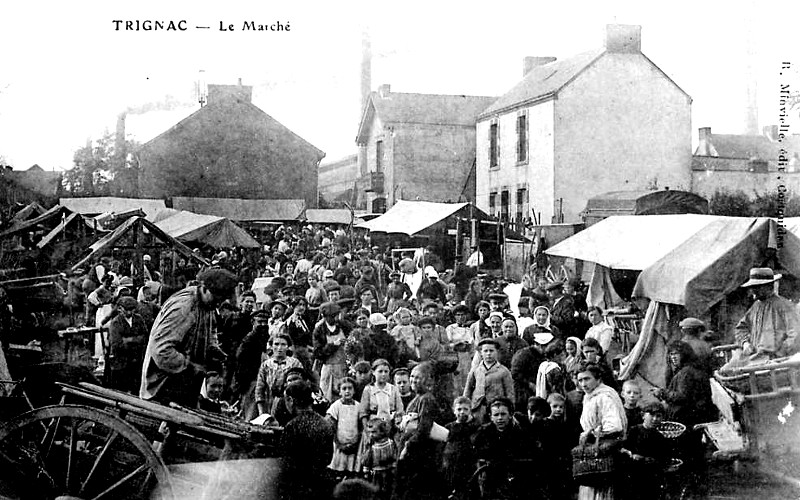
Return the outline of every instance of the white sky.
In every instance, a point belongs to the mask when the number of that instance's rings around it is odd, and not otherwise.
[[[168,98],[194,107],[194,84],[202,68],[208,83],[236,84],[238,78],[254,88],[254,103],[325,153],[328,162],[356,152],[354,141],[359,118],[360,94],[361,31],[368,26],[373,41],[372,87],[389,82],[393,91],[500,96],[520,80],[524,55],[567,57],[602,45],[606,23],[642,24],[642,51],[693,97],[693,136],[701,125],[723,134],[744,132],[745,79],[749,38],[759,89],[759,125],[777,123],[779,61],[791,61],[795,71],[782,77],[800,92],[800,49],[795,28],[800,10],[800,2],[718,2],[678,1],[653,9],[650,2],[577,0],[570,2],[501,1],[463,2],[421,1],[390,2],[342,1],[252,2],[164,1],[145,0],[136,2],[62,1],[3,2],[0,11],[0,152],[17,170],[37,163],[45,169],[71,168],[73,152],[91,138],[98,139],[106,128],[113,129],[118,113]],[[187,108],[171,113],[162,112],[141,119],[129,114],[129,128],[142,141],[158,134],[192,110]],[[112,19],[187,20],[188,32],[114,32]],[[280,33],[240,31],[244,20],[267,23],[288,21],[292,31]],[[219,22],[235,24],[236,32],[219,32]],[[212,26],[212,30],[196,30],[195,25]]]

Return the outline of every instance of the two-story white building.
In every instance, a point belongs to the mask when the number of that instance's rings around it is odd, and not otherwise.
[[[530,57],[525,59],[523,80],[479,114],[476,130],[476,204],[483,210],[517,223],[534,217],[539,223],[578,222],[589,198],[608,191],[658,189],[691,189],[691,98],[641,51],[641,26],[607,25],[605,47],[559,61],[551,57]]]

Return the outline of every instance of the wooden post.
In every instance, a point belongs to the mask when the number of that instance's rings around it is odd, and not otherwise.
[[[461,228],[460,217],[456,217],[455,242],[455,249],[454,264],[453,268],[455,272],[459,262],[459,257],[461,253],[461,247],[462,245],[460,236]]]
[[[135,287],[139,287],[143,285],[143,278],[142,247],[143,234],[139,235],[143,232],[143,225],[141,220],[137,220],[131,232],[132,237],[133,255],[132,263],[133,269],[133,278]]]
[[[506,278],[506,241],[505,228],[505,224],[501,222],[500,230],[502,237],[502,272],[503,278]]]

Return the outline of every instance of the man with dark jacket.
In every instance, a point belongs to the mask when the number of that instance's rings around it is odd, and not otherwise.
[[[214,327],[216,308],[232,295],[237,283],[236,275],[227,270],[212,268],[198,274],[199,285],[187,287],[171,296],[164,304],[151,330],[142,371],[139,395],[142,399],[167,403],[171,401],[192,408],[196,407],[201,385],[206,371],[220,367],[225,355],[219,347]]]
[[[550,283],[546,288],[552,304],[551,313],[551,324],[556,327],[561,331],[564,338],[575,335],[574,329],[575,319],[575,309],[572,297],[565,294],[563,290],[563,282],[558,282]]]

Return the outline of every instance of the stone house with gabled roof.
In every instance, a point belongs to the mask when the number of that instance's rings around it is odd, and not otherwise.
[[[476,153],[476,205],[483,210],[510,222],[525,223],[535,218],[538,223],[578,222],[589,198],[610,191],[656,189],[691,189],[691,97],[641,51],[641,26],[609,25],[606,29],[605,46],[559,61],[551,57],[525,58],[522,81],[481,112],[477,120]]]
[[[160,135],[141,146],[138,152],[140,164],[139,186],[140,196],[150,198],[167,198],[176,196],[249,199],[303,199],[307,207],[315,207],[317,203],[317,170],[324,153],[290,130],[252,103],[252,87],[240,85],[208,85],[208,100],[207,104]]]
[[[781,185],[789,195],[800,195],[800,135],[789,135],[779,136],[779,126],[773,125],[764,127],[762,135],[732,134],[712,133],[711,127],[701,127],[698,132],[698,144],[692,159],[692,180],[693,192],[710,199],[716,192],[731,192],[742,191],[749,196],[777,191]]]
[[[399,199],[441,202],[474,201],[474,184],[470,184],[470,171],[474,168],[475,154],[475,124],[478,115],[496,99],[495,97],[404,93],[391,92],[389,85],[381,85],[378,91],[370,93],[364,107],[356,140],[359,147],[358,170],[360,176],[356,183],[356,205],[371,212],[382,213]]]

